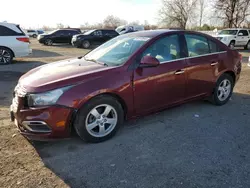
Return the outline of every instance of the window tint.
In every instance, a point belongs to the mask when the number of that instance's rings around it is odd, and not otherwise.
[[[27,32],[35,32],[35,30],[27,30]]]
[[[240,30],[238,34],[238,36],[240,32],[241,34],[242,32],[243,36],[248,36],[248,34],[247,30]]]
[[[209,41],[210,52],[213,53],[220,52],[221,50],[219,47],[214,41],[210,40]]]
[[[188,55],[189,57],[193,57],[201,55],[209,54],[209,47],[208,42],[206,38],[201,36],[189,34],[186,34],[185,37],[187,45],[188,51]]]
[[[0,36],[20,36],[25,34],[21,33],[18,33],[13,30],[8,28],[4,26],[1,26],[0,24]]]
[[[114,36],[114,35],[118,35],[116,31],[110,30],[106,30],[102,31],[103,33],[103,35]]]
[[[148,55],[157,58],[160,62],[164,62],[174,60],[180,58],[180,48],[179,44],[178,35],[173,35],[165,37],[164,37],[160,39],[155,42],[149,47],[144,52],[142,57]]]
[[[93,32],[93,35],[98,36],[102,36],[102,31],[98,30],[97,30]]]

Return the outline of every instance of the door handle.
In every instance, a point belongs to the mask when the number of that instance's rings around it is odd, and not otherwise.
[[[179,75],[184,73],[186,71],[182,70],[177,70],[175,73],[175,75]]]
[[[218,64],[218,62],[215,62],[211,63],[211,66],[214,66]]]

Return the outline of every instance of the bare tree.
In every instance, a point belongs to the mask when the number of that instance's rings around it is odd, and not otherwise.
[[[250,9],[249,4],[250,6],[250,0],[216,0],[215,6],[215,10],[217,14],[217,17],[223,20],[224,26],[227,27],[231,28],[234,27],[240,27],[245,21],[246,17],[250,15]]]
[[[56,28],[59,29],[64,28],[64,25],[62,23],[58,23]]]
[[[121,25],[125,25],[127,23],[126,21],[112,15],[107,16],[104,20],[103,23],[103,24],[105,28],[111,28],[113,29]]]
[[[205,0],[199,0],[199,26],[202,27],[203,18],[205,7]]]
[[[194,17],[196,4],[197,0],[162,0],[162,7],[159,12],[160,18],[161,18],[161,22],[169,27],[179,27],[185,29],[187,26],[188,21],[191,21],[192,17]]]

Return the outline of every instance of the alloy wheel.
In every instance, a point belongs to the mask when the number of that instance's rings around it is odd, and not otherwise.
[[[8,51],[4,49],[0,49],[0,63],[4,64],[8,64],[11,60],[11,55],[9,51],[8,53]]]
[[[95,137],[103,137],[107,135],[113,131],[117,124],[118,118],[116,110],[111,106],[107,104],[103,104],[99,105],[94,108],[88,113],[85,124],[87,130],[89,134]]]
[[[225,101],[228,97],[230,95],[231,89],[232,85],[231,87],[231,83],[228,79],[224,79],[220,84],[217,92],[218,99],[221,101]]]

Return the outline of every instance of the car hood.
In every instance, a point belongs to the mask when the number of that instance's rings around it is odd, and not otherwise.
[[[83,59],[73,58],[75,59],[70,59],[53,63],[47,64],[36,68],[30,71],[25,74],[20,78],[19,83],[21,85],[29,92],[41,92],[50,90],[62,87],[69,85],[73,85],[82,82],[86,81],[88,79],[94,79],[101,76],[99,74],[95,74],[105,70],[115,68],[113,67],[108,67],[101,64],[95,63],[94,62],[86,61],[82,58]]]

